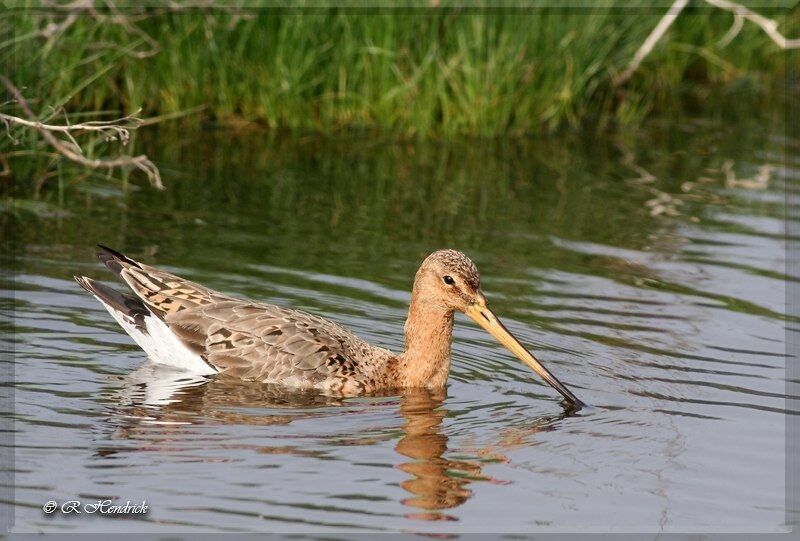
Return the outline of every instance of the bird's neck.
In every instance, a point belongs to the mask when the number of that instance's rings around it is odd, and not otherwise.
[[[445,385],[449,372],[453,322],[453,311],[445,309],[434,303],[420,301],[413,295],[405,325],[405,350],[399,357],[398,369],[400,382],[406,387],[420,387],[437,388]]]

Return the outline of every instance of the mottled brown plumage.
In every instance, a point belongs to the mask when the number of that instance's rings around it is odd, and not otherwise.
[[[399,354],[371,345],[338,324],[308,313],[226,295],[159,269],[135,261],[107,247],[99,253],[100,259],[130,287],[134,295],[123,294],[84,277],[76,278],[81,285],[97,297],[140,345],[158,362],[170,363],[173,357],[197,356],[214,372],[249,380],[322,390],[348,396],[406,387],[439,388],[445,386],[450,366],[450,352],[454,310],[465,312],[493,334],[500,328],[498,339],[520,356],[504,339],[506,330],[486,307],[486,300],[481,292],[478,269],[468,257],[456,250],[440,250],[426,257],[416,274],[405,332],[406,348]],[[168,341],[177,338],[178,355],[164,355],[165,343],[151,345],[163,323],[169,331]],[[547,372],[544,377],[570,400],[578,400]],[[538,372],[538,368],[522,358]]]

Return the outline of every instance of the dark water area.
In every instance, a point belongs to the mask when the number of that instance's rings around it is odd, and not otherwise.
[[[800,278],[785,275],[787,249],[797,249],[798,238],[786,234],[800,203],[798,141],[785,138],[781,123],[737,124],[692,119],[656,121],[636,133],[440,143],[400,142],[373,137],[275,139],[260,132],[151,132],[141,145],[160,167],[168,189],[161,193],[141,183],[66,182],[49,219],[22,214],[14,227],[14,287],[2,295],[6,313],[13,311],[13,385],[13,442],[13,508],[16,532],[98,532],[271,531],[309,533],[378,532],[776,532],[786,530],[785,463],[786,407],[787,332],[796,332],[799,322],[786,314],[786,285]],[[100,305],[71,280],[76,273],[113,282],[93,255],[97,242],[226,292],[317,313],[345,325],[373,343],[400,351],[412,277],[425,254],[447,246],[467,252],[479,267],[489,303],[513,333],[592,407],[576,413],[565,412],[552,390],[465,316],[457,316],[450,384],[445,393],[414,392],[401,396],[338,399],[245,382],[203,379],[153,366]],[[109,499],[148,502],[150,513],[126,519],[48,516],[40,509],[46,501]]]

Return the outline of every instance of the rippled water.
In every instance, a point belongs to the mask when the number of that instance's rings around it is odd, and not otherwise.
[[[168,192],[96,182],[67,182],[47,218],[21,215],[14,238],[14,435],[13,485],[14,531],[271,531],[316,533],[353,531],[458,532],[634,532],[783,531],[785,523],[785,330],[798,325],[785,311],[785,261],[786,247],[799,239],[784,235],[784,211],[798,208],[800,161],[787,155],[780,125],[724,127],[711,121],[657,122],[641,133],[523,141],[416,144],[369,139],[282,141],[254,133],[159,134],[144,143],[162,168]],[[426,253],[446,245],[468,252],[478,264],[490,303],[509,328],[591,407],[576,414],[565,413],[552,390],[466,318],[457,317],[451,382],[446,393],[340,400],[249,383],[199,380],[152,366],[99,305],[70,279],[74,273],[112,280],[92,255],[98,242],[227,292],[316,312],[344,324],[369,340],[398,351],[413,272]],[[40,511],[44,501],[147,500],[150,514],[127,519],[49,516]]]

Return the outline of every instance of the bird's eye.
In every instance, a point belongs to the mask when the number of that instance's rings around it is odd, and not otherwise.
[[[450,276],[449,275],[445,275],[443,278],[443,282],[448,285],[452,285],[455,283],[454,279]]]

